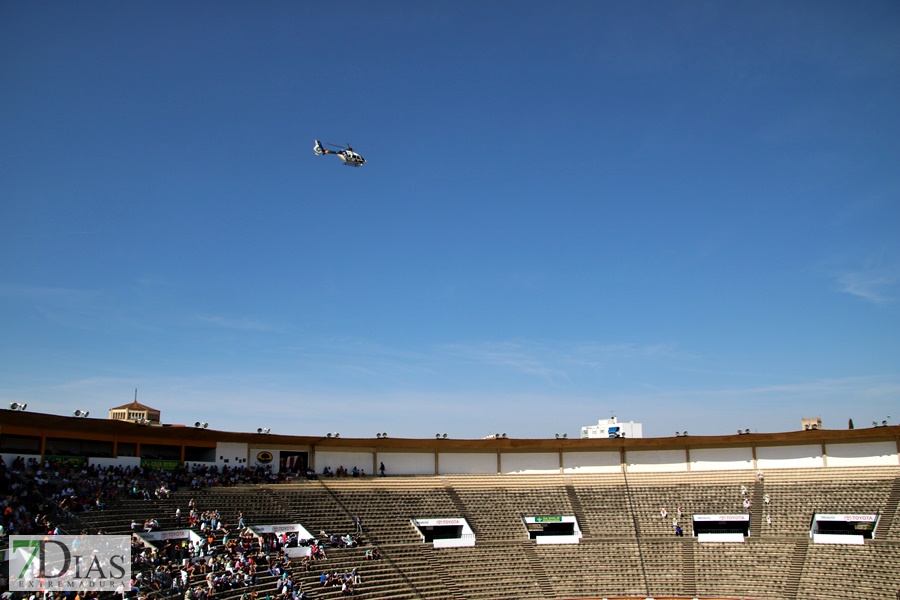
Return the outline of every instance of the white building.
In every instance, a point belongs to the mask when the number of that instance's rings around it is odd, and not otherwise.
[[[631,421],[627,423],[619,422],[614,415],[609,419],[600,419],[597,426],[586,426],[581,428],[581,438],[614,438],[618,437],[635,438],[642,438],[642,424]]]

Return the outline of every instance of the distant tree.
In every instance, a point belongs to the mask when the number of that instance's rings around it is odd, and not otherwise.
[[[848,428],[852,430],[853,428],[854,430],[854,424],[852,418],[850,418],[848,424]]]

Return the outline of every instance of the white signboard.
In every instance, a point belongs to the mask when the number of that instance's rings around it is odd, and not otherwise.
[[[188,529],[182,529],[180,530],[159,531],[141,532],[136,532],[138,536],[147,541],[160,541],[182,539],[188,539],[194,537],[200,538],[195,534],[191,536],[192,531]]]
[[[572,516],[532,516],[530,517],[524,517],[525,523],[530,524],[567,523],[577,523],[576,517]]]
[[[814,519],[816,521],[828,521],[851,522],[863,522],[874,523],[877,519],[877,515],[849,514],[815,514]]]
[[[459,518],[453,518],[449,519],[415,519],[416,525],[423,527],[446,526],[467,526],[465,519]]]
[[[750,517],[749,514],[735,514],[713,515],[695,515],[693,515],[693,521],[702,522],[735,521],[737,522],[742,521],[749,521]]]
[[[296,532],[301,539],[307,539],[315,537],[300,524],[275,524],[273,525],[251,525],[249,528],[252,532],[258,536],[265,534],[277,534],[279,535],[283,533]]]
[[[697,535],[698,542],[705,543],[709,542],[718,543],[744,543],[745,540],[743,535],[739,533],[734,533],[730,534],[726,533],[701,533]]]

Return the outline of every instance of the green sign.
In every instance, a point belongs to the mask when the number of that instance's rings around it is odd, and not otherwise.
[[[152,469],[161,469],[167,471],[172,471],[181,466],[181,460],[157,459],[141,459],[141,467],[148,467]]]
[[[558,522],[562,522],[562,516],[535,516],[535,522],[537,523]]]
[[[87,462],[87,458],[82,456],[46,456],[45,458],[53,464],[61,466],[63,465],[82,466]]]

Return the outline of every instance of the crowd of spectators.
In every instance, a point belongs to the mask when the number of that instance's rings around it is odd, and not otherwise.
[[[186,539],[147,543],[136,536],[132,538],[132,578],[129,590],[119,590],[125,596],[145,599],[150,597],[207,600],[227,594],[231,596],[242,591],[241,600],[253,600],[259,596],[268,600],[305,600],[302,582],[295,583],[292,572],[310,572],[316,562],[326,560],[325,546],[354,547],[360,543],[357,535],[325,536],[321,539],[300,540],[292,533],[257,536],[244,525],[242,511],[235,526],[227,524],[217,509],[201,511],[191,499],[183,525],[194,531],[200,539],[192,542]],[[7,547],[6,536],[12,534],[87,534],[79,521],[79,515],[115,505],[122,499],[167,499],[176,490],[289,481],[290,474],[277,475],[264,468],[219,468],[212,466],[179,467],[170,471],[145,467],[107,467],[50,458],[42,462],[18,458],[7,466],[0,456],[0,547]],[[131,521],[132,533],[152,532],[161,529],[156,518]],[[292,564],[283,549],[297,545],[310,546],[310,552]],[[341,577],[342,590],[349,595],[359,582],[358,572],[351,577]],[[182,523],[180,506],[176,513],[176,527]],[[5,580],[0,582],[0,593],[8,592]],[[73,599],[86,600],[90,595]],[[90,533],[104,534],[103,530]]]
[[[323,477],[365,477],[366,475],[365,470],[355,466],[350,470],[341,465],[335,471],[329,466],[324,466],[322,473]],[[307,473],[307,479],[315,479],[315,472],[308,468]]]

